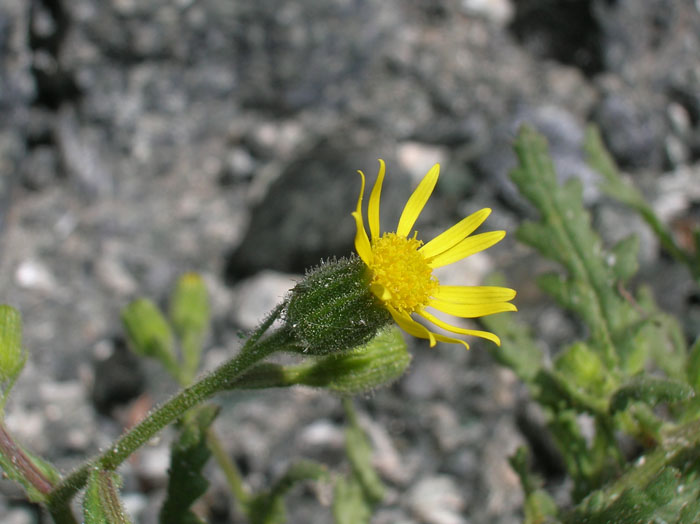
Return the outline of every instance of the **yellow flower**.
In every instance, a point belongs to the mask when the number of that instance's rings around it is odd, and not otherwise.
[[[365,228],[362,212],[362,203],[365,186],[365,175],[361,170],[362,184],[356,211],[352,213],[357,227],[354,247],[370,273],[370,288],[388,310],[398,325],[410,335],[430,340],[431,348],[438,341],[463,344],[468,350],[468,344],[462,340],[431,331],[412,317],[414,313],[438,327],[453,333],[481,337],[500,345],[500,340],[494,333],[457,327],[447,323],[428,311],[429,307],[441,312],[464,318],[475,318],[506,311],[516,311],[516,307],[509,302],[517,293],[512,289],[489,286],[441,286],[433,271],[491,247],[505,237],[505,231],[494,231],[470,236],[485,220],[492,210],[486,208],[473,213],[425,244],[417,238],[417,231],[411,230],[433,191],[439,175],[439,164],[433,166],[407,201],[395,232],[380,233],[380,195],[385,172],[384,160],[380,160],[378,177],[370,195],[368,208],[369,238]]]

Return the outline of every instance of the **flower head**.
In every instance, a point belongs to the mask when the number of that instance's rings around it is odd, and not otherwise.
[[[505,237],[505,231],[495,231],[472,235],[492,211],[487,208],[473,213],[425,244],[418,238],[413,226],[432,193],[439,175],[439,165],[432,166],[406,203],[395,231],[381,233],[379,213],[381,189],[385,173],[385,162],[379,159],[380,165],[378,176],[370,195],[368,209],[369,237],[365,228],[362,211],[365,177],[361,170],[362,184],[356,211],[352,213],[357,227],[354,247],[370,273],[370,289],[383,304],[400,327],[411,335],[429,340],[432,348],[438,341],[462,344],[468,348],[468,344],[462,340],[431,331],[412,317],[414,313],[438,327],[452,333],[486,338],[500,345],[500,339],[493,333],[459,327],[446,323],[425,308],[430,308],[462,318],[475,318],[506,311],[516,311],[516,307],[509,302],[517,293],[512,289],[489,286],[442,286],[434,273],[435,269],[448,265],[492,246]]]

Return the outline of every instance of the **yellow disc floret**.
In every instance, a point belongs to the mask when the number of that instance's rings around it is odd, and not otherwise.
[[[425,258],[418,250],[424,242],[414,238],[408,238],[400,236],[395,233],[386,233],[373,241],[371,249],[372,253],[372,261],[369,265],[372,275],[371,285],[379,297],[400,312],[410,313],[426,306],[439,284]]]

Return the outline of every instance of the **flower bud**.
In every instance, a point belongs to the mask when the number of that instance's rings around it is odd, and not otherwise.
[[[284,366],[272,363],[262,363],[254,367],[231,383],[228,389],[259,389],[300,385],[326,389],[340,394],[349,395],[363,393],[391,383],[403,375],[411,361],[411,356],[407,349],[406,343],[397,327],[380,330],[376,337],[366,344],[345,352],[317,358],[310,358],[308,362],[292,366]]]
[[[376,298],[369,288],[369,279],[365,265],[360,258],[351,258],[331,261],[323,264],[312,271],[291,291],[286,311],[286,327],[299,343],[304,354],[321,355],[346,351],[366,343],[376,335],[377,331],[392,321],[390,314]]]
[[[15,309],[8,305],[0,305],[0,384],[9,388],[14,382],[21,371],[26,361],[27,356],[26,352],[22,349],[22,324],[19,312]]]
[[[174,336],[168,323],[159,309],[154,303],[146,299],[137,299],[126,306],[121,313],[122,321],[132,348],[135,353],[141,356],[155,358],[161,362],[172,375],[177,376],[178,372],[178,365],[175,353],[175,345]]]
[[[170,303],[170,317],[176,331],[182,339],[192,334],[201,337],[208,328],[210,319],[209,302],[206,286],[201,276],[190,271],[179,278]]]

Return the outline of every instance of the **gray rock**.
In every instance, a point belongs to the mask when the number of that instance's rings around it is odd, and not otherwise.
[[[548,142],[548,149],[553,161],[559,182],[562,183],[572,177],[577,177],[582,183],[584,201],[588,204],[593,204],[601,197],[598,189],[599,175],[589,168],[585,161],[583,152],[584,130],[583,122],[565,108],[547,104],[541,106],[523,108],[496,131],[489,150],[476,161],[477,167],[480,172],[494,182],[498,190],[511,204],[524,211],[529,209],[509,177],[509,173],[516,165],[517,160],[512,149],[512,141],[521,125],[529,125],[544,135]]]
[[[302,278],[298,275],[283,274],[268,270],[263,271],[236,284],[233,289],[234,297],[231,312],[232,319],[236,325],[246,330],[251,330],[257,327],[260,323],[276,306],[282,302],[292,287]]]
[[[290,164],[270,186],[264,198],[253,210],[249,228],[242,242],[229,257],[226,272],[229,279],[236,279],[263,268],[286,272],[301,273],[328,257],[349,255],[353,248],[355,225],[349,213],[355,208],[360,186],[360,178],[355,171],[362,168],[368,176],[368,188],[376,178],[377,160],[381,154],[377,143],[371,143],[375,136],[340,129],[332,136],[317,145],[303,157]],[[398,200],[408,193],[407,189],[395,190],[402,182],[397,164],[388,159],[388,173],[382,205],[382,216],[390,225],[393,221],[390,217],[397,215]]]
[[[642,103],[635,103],[630,99],[620,95],[611,94],[605,97],[595,109],[593,118],[600,128],[605,144],[621,167],[631,169],[648,168],[657,169],[661,167],[664,157],[664,144],[663,137],[667,132],[662,114],[650,108],[650,102],[646,100]]]
[[[43,145],[32,149],[23,163],[22,184],[26,187],[33,190],[40,190],[49,186],[54,183],[59,171],[57,154],[55,148]]]

